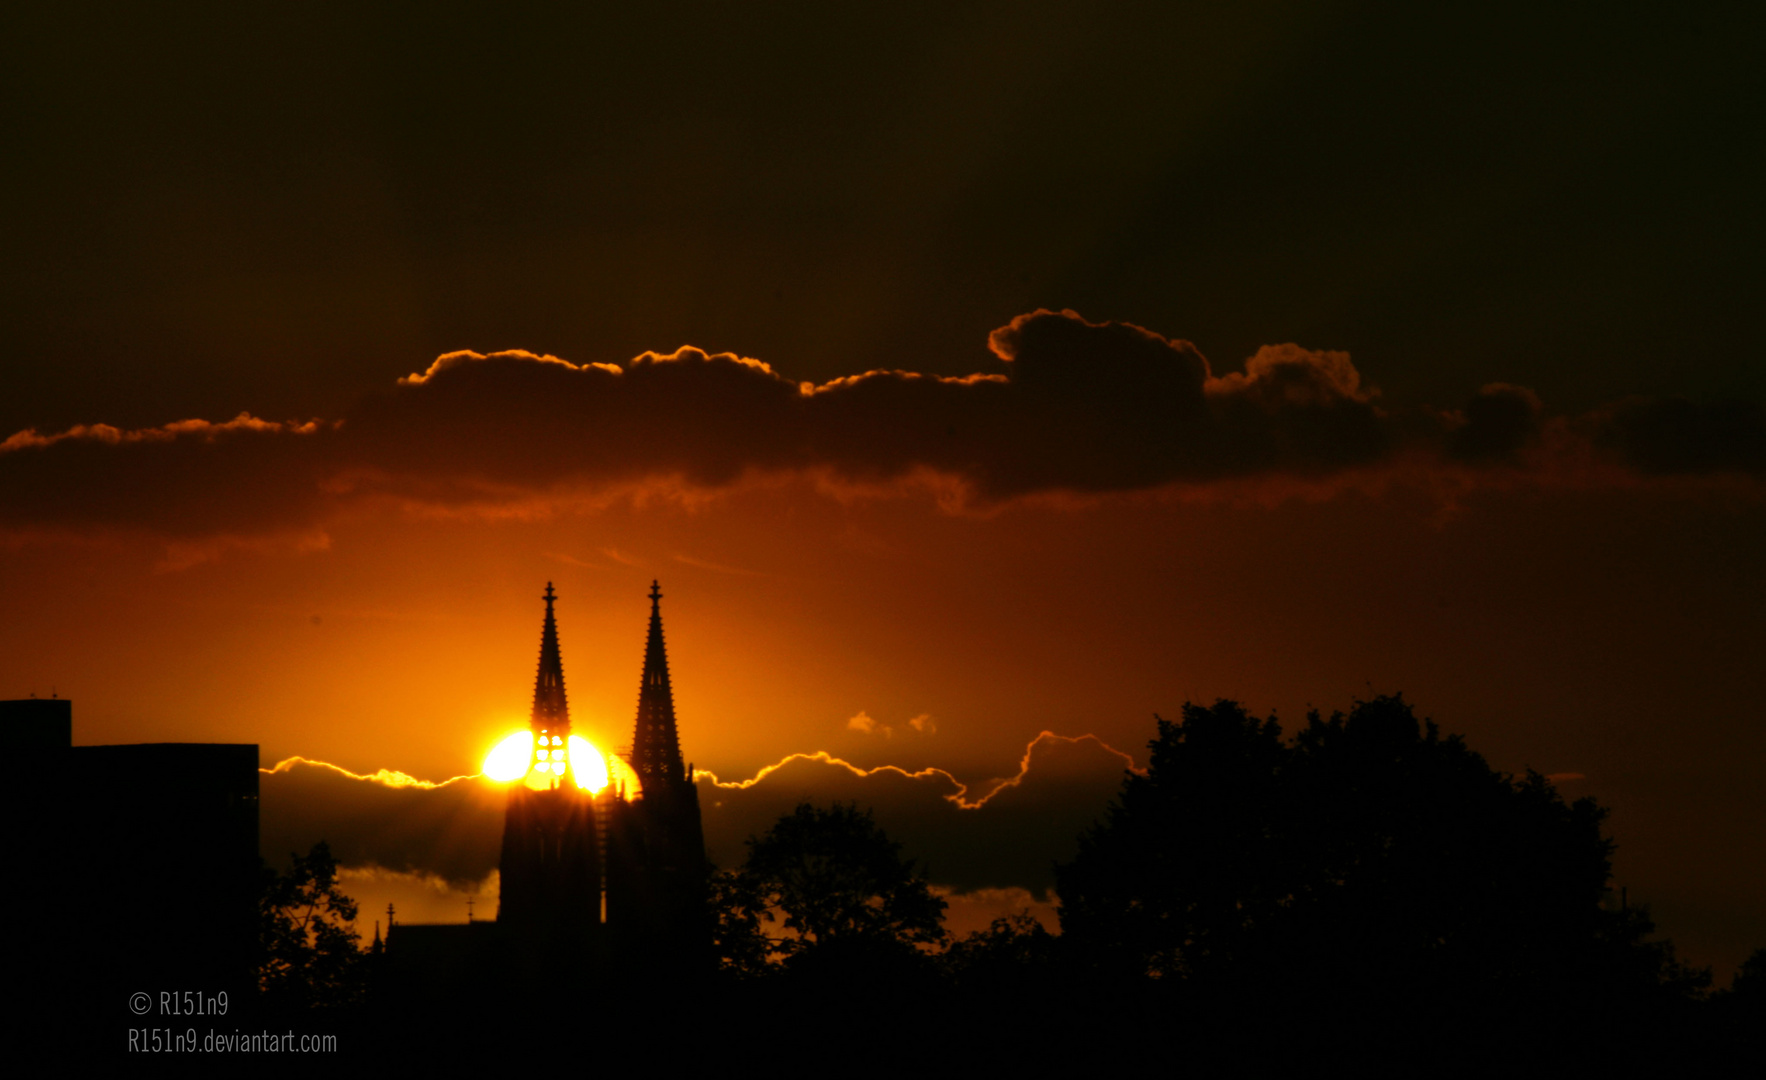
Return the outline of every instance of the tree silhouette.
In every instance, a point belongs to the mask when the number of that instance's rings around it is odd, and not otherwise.
[[[738,875],[720,875],[714,887],[722,902],[719,917],[720,943],[726,970],[753,970],[757,935],[767,956],[801,971],[908,963],[917,955],[917,947],[942,943],[944,901],[937,897],[867,811],[841,803],[824,809],[805,803],[778,820],[763,836],[749,839],[747,859]],[[767,932],[775,923],[782,932]]]
[[[772,954],[771,941],[763,929],[763,923],[771,917],[756,881],[739,871],[718,870],[711,874],[708,881],[707,898],[711,913],[712,945],[720,973],[739,978],[750,978],[767,974]]]
[[[1285,741],[1275,718],[1257,719],[1233,702],[1185,707],[1181,723],[1160,722],[1146,775],[1130,775],[1103,823],[1084,835],[1076,859],[1056,869],[1065,946],[1098,973],[1129,979],[1176,979],[1194,986],[1259,991],[1277,986],[1330,999],[1476,997],[1514,1003],[1570,996],[1697,992],[1701,973],[1678,966],[1665,946],[1643,944],[1648,919],[1605,907],[1613,844],[1600,834],[1605,811],[1586,798],[1567,805],[1545,778],[1531,772],[1519,780],[1494,770],[1457,737],[1442,737],[1433,723],[1419,723],[1402,697],[1380,697],[1324,719],[1314,712],[1293,741]]]
[[[1740,1075],[1766,1075],[1766,948],[1758,948],[1740,965],[1728,987],[1712,996],[1711,1003],[1718,1023],[1719,1037],[1724,1040],[1729,1057],[1736,1063],[1748,1066],[1752,1072],[1740,1071]]]
[[[366,968],[353,925],[358,905],[337,887],[337,865],[325,841],[319,841],[305,857],[295,854],[287,875],[264,866],[259,909],[260,919],[258,981],[264,1000],[279,1007],[332,1007],[358,1004],[364,995]]]
[[[1056,868],[1063,932],[1068,947],[1115,975],[1167,977],[1229,967],[1245,949],[1242,941],[1253,928],[1266,925],[1290,890],[1279,848],[1289,843],[1271,831],[1284,796],[1277,783],[1287,752],[1274,719],[1260,723],[1231,702],[1220,702],[1210,710],[1186,706],[1182,726],[1160,720],[1147,776],[1129,775],[1103,826],[1084,835],[1075,862]]]
[[[1766,948],[1755,949],[1738,968],[1733,977],[1731,984],[1723,993],[1725,1000],[1746,1001],[1759,1010],[1766,1013]]]
[[[951,944],[942,957],[945,970],[956,983],[963,987],[997,993],[1003,990],[1041,989],[1054,976],[1056,940],[1037,919],[1026,910],[995,919],[987,929],[973,932]]]

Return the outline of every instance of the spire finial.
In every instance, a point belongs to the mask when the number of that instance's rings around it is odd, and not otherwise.
[[[531,725],[536,735],[545,733],[549,736],[563,737],[569,735],[569,719],[554,608],[555,590],[552,582],[548,582],[542,598],[545,604],[538,674],[536,678]]]
[[[662,594],[658,582],[653,580],[650,596],[652,607],[636,724],[630,761],[645,792],[661,792],[664,787],[679,785],[684,770],[678,737],[659,603]]]

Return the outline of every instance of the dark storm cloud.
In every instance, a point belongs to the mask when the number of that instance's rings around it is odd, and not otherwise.
[[[753,470],[828,469],[840,480],[886,483],[925,470],[960,479],[983,501],[1049,491],[1102,492],[1271,471],[1317,473],[1374,460],[1387,449],[1387,434],[1345,356],[1285,348],[1260,352],[1242,373],[1215,380],[1195,346],[1125,324],[1089,324],[1073,314],[1038,311],[994,332],[990,342],[1005,371],[955,378],[882,370],[814,386],[791,383],[760,362],[684,349],[669,356],[646,354],[625,367],[573,364],[521,354],[451,354],[392,394],[367,402],[339,433],[347,458],[377,471],[358,478],[363,487],[444,500],[510,488],[529,490],[570,482],[615,483],[674,474],[697,486],[722,486]]]
[[[385,771],[366,777],[324,763],[294,758],[262,772],[260,779],[261,850],[267,859],[282,860],[291,852],[305,853],[317,841],[325,840],[341,863],[432,874],[456,884],[475,883],[496,867],[501,843],[503,799],[501,787],[470,776],[436,784]]]
[[[1656,400],[1630,400],[1597,413],[1598,440],[1617,449],[1628,462],[1644,472],[1670,474],[1696,474],[1722,472],[1766,473],[1766,409],[1758,402],[1697,403],[1679,398]]]
[[[699,782],[709,855],[721,865],[734,866],[745,856],[745,842],[801,803],[849,802],[873,810],[878,821],[933,881],[963,890],[1018,887],[1040,892],[1053,886],[1052,865],[1073,855],[1080,832],[1101,816],[1133,763],[1130,757],[1091,736],[1067,737],[1044,732],[1027,747],[1015,776],[984,785],[966,786],[944,770],[933,768],[912,772],[889,766],[865,770],[825,754],[793,755],[751,781],[724,783],[702,771]]]
[[[1549,471],[1550,461],[1527,460],[1544,424],[1541,402],[1525,388],[1493,383],[1458,413],[1386,411],[1345,353],[1266,345],[1239,370],[1216,375],[1194,345],[1124,323],[1091,324],[1070,311],[1020,315],[989,338],[1001,370],[959,378],[876,370],[818,385],[793,383],[759,361],[683,348],[670,355],[646,353],[624,366],[573,363],[523,352],[453,353],[360,405],[340,423],[277,424],[242,417],[222,425],[190,421],[132,433],[95,425],[52,436],[21,432],[0,445],[0,525],[16,529],[130,527],[176,537],[260,533],[314,526],[338,506],[381,497],[433,508],[479,508],[604,492],[657,481],[715,490],[752,474],[809,471],[837,486],[883,486],[937,477],[952,503],[973,505],[1044,493],[1095,494],[1181,484],[1207,488],[1274,477],[1329,481],[1404,460],[1431,469],[1526,465]],[[1599,450],[1644,473],[1759,472],[1766,458],[1761,408],[1666,402],[1623,403],[1573,424]]]
[[[1089,735],[1073,738],[1044,733],[1027,746],[1016,775],[970,789],[942,769],[859,768],[825,754],[794,754],[750,780],[724,782],[702,770],[698,778],[709,856],[721,866],[736,866],[744,859],[746,838],[761,833],[800,802],[850,802],[872,810],[881,825],[935,882],[962,890],[1020,887],[1039,892],[1052,886],[1051,864],[1071,856],[1079,833],[1101,815],[1133,760]],[[498,865],[505,787],[473,776],[433,785],[391,772],[364,777],[321,763],[293,758],[262,774],[262,848],[273,859],[325,839],[342,863],[438,876],[461,889],[481,881]]]
[[[243,414],[228,422],[184,421],[146,430],[122,431],[104,424],[82,426],[50,437],[22,431],[0,443],[0,528],[84,528],[123,525],[174,537],[234,533],[257,533],[310,526],[324,511],[327,498],[319,483],[328,449],[329,423],[268,423]]]
[[[13,212],[0,236],[0,354],[8,359],[0,431],[60,428],[88,419],[145,427],[179,415],[335,416],[406,363],[469,343],[540,342],[563,356],[626,359],[658,341],[716,343],[815,381],[884,366],[960,375],[997,314],[1059,304],[1177,329],[1235,361],[1268,341],[1349,342],[1389,389],[1441,404],[1499,375],[1580,410],[1630,391],[1761,394],[1766,372],[1744,349],[1761,310],[1766,219],[1757,209],[1766,108],[1756,64],[1766,6],[1719,0],[1660,5],[1418,4],[1392,0],[855,2],[488,5],[481,0],[378,4],[317,0],[299,5],[109,6],[101,19],[79,4],[8,4],[0,78],[1,194]]]
[[[1479,391],[1463,410],[1464,424],[1450,434],[1446,448],[1452,457],[1473,462],[1511,461],[1524,449],[1537,441],[1541,430],[1543,407],[1537,395],[1527,388],[1501,384],[1490,384]]]

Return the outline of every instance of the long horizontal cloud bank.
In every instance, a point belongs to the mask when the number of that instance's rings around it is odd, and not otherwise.
[[[1052,886],[1052,864],[1072,856],[1080,832],[1101,816],[1132,764],[1131,758],[1090,736],[1067,737],[1045,733],[1028,745],[1016,775],[976,787],[966,786],[941,769],[860,768],[822,753],[793,755],[751,779],[724,781],[703,770],[698,777],[708,850],[713,861],[728,868],[743,861],[747,837],[760,834],[799,803],[850,802],[872,810],[882,827],[921,863],[933,882],[964,891],[1015,887],[1042,893]],[[291,758],[261,775],[262,848],[267,858],[280,859],[324,839],[344,864],[436,877],[463,889],[481,881],[498,866],[506,787],[474,776],[428,785],[397,774],[357,775],[324,763]]]
[[[1179,484],[1216,487],[1274,477],[1327,482],[1401,464],[1468,482],[1575,470],[1584,477],[1766,472],[1766,413],[1757,402],[1701,405],[1679,400],[1628,400],[1580,417],[1552,417],[1526,388],[1491,384],[1459,410],[1386,411],[1344,353],[1265,346],[1240,371],[1216,375],[1194,345],[1124,323],[1091,324],[1070,311],[1019,316],[989,337],[1000,370],[958,378],[881,370],[817,385],[792,383],[758,361],[686,348],[669,355],[645,354],[625,365],[577,364],[522,352],[449,354],[335,422],[187,421],[138,432],[92,424],[54,435],[23,431],[0,443],[0,529],[138,528],[172,536],[248,535],[313,527],[342,504],[380,497],[439,508],[494,507],[565,494],[593,494],[658,480],[714,491],[757,473],[811,472],[837,485],[877,487],[920,479],[941,484],[956,502],[982,504],[1042,493],[1107,493]]]

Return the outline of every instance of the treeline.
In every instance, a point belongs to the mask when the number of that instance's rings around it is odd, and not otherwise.
[[[1519,1054],[1580,1069],[1596,1062],[1673,1067],[1761,1054],[1766,1018],[1766,948],[1751,956],[1729,987],[1713,993],[1709,970],[1684,965],[1641,908],[1622,903],[1610,887],[1614,843],[1601,829],[1607,812],[1587,797],[1568,804],[1542,775],[1509,776],[1414,712],[1401,697],[1379,697],[1327,717],[1314,713],[1293,736],[1231,701],[1185,708],[1179,721],[1160,720],[1145,775],[1130,774],[1103,819],[1081,837],[1077,857],[1056,869],[1061,934],[1053,936],[1027,914],[950,943],[938,936],[935,899],[868,816],[851,807],[801,807],[752,843],[743,868],[719,876],[720,960],[727,977],[792,983],[822,996],[886,987],[899,996],[941,994],[967,1023],[987,1025],[1032,1058],[1050,1050],[1044,1034],[1085,1017],[1105,1030],[1127,1015],[1186,1035],[1190,1052],[1302,1064],[1310,1054],[1495,1064]]]
[[[1396,697],[1379,697],[1327,717],[1315,713],[1293,734],[1229,701],[1185,708],[1179,721],[1160,720],[1145,774],[1130,774],[1103,818],[1081,837],[1075,858],[1056,868],[1061,933],[1051,934],[1026,912],[954,941],[943,928],[944,903],[865,809],[802,805],[750,842],[742,866],[709,874],[710,951],[701,971],[625,971],[614,976],[633,993],[596,998],[598,1014],[632,1038],[663,1039],[710,1054],[769,1039],[798,1053],[861,1053],[867,1064],[909,1067],[928,1058],[976,1067],[1106,1067],[1151,1053],[1168,1064],[1254,1069],[1354,1062],[1376,1069],[1557,1067],[1573,1072],[1766,1065],[1766,948],[1754,953],[1727,988],[1713,990],[1709,971],[1683,964],[1643,911],[1614,897],[1604,810],[1588,797],[1567,803],[1544,777],[1504,775]]]

